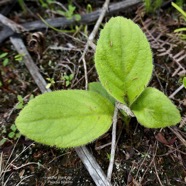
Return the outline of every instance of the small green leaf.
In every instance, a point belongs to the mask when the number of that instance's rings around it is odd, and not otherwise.
[[[21,109],[25,106],[22,105],[24,105],[24,101],[21,95],[18,95],[17,98],[19,102],[17,104],[15,108],[17,109]]]
[[[80,146],[88,143],[94,140],[106,132],[110,127],[112,123],[112,118],[114,110],[114,106],[106,99],[95,92],[79,90],[65,90],[63,91],[57,91],[48,93],[38,96],[30,101],[24,108],[20,113],[16,120],[16,125],[21,134],[26,136],[31,139],[41,143],[62,148],[73,147]]]
[[[46,86],[46,89],[49,89],[50,88],[52,84],[50,83],[49,82]]]
[[[76,21],[80,21],[81,19],[81,15],[77,14],[74,15]]]
[[[16,133],[15,137],[16,139],[20,137],[22,135],[20,133]]]
[[[34,95],[32,93],[29,99],[29,101],[33,99],[34,97]]]
[[[3,62],[3,65],[4,67],[8,65],[9,61],[8,57],[7,59],[6,57]]]
[[[0,140],[0,146],[2,146],[7,140],[8,139],[4,138]]]
[[[111,18],[102,31],[101,31],[99,40],[98,40],[96,49],[95,58],[95,63],[96,67],[101,83],[108,93],[112,95],[116,100],[129,106],[133,103],[146,87],[151,77],[153,68],[152,61],[152,54],[149,43],[145,35],[142,31],[137,24],[136,24],[131,20],[121,17],[114,17],[116,18]]]
[[[25,106],[22,105],[24,104],[19,102],[16,106],[15,108],[17,109],[21,109]]]
[[[92,91],[99,93],[101,95],[106,98],[114,105],[115,105],[115,99],[109,94],[108,93],[101,84],[100,82],[91,82],[93,83],[89,83],[89,90]]]
[[[173,125],[175,125],[180,122],[181,118],[180,114],[178,110],[174,104],[170,101],[170,99],[161,92],[158,90],[154,88],[146,88],[145,90],[134,103],[131,108],[137,119],[140,124],[146,127],[151,128],[161,128]]]
[[[19,102],[23,103],[23,99],[21,95],[18,95],[17,98]]]
[[[0,59],[5,57],[9,54],[7,52],[3,52],[5,53],[0,54]]]
[[[26,55],[24,54],[18,54],[14,56],[14,59],[17,61],[21,62],[22,61],[24,56]]]
[[[68,87],[71,83],[68,79],[65,84],[66,84],[66,87]]]
[[[8,135],[9,138],[14,138],[15,134],[16,133],[12,131],[12,133],[11,131]]]
[[[74,10],[75,12],[76,7],[72,5],[68,5],[68,8],[69,14],[73,14]]]
[[[183,84],[186,89],[186,77],[184,77],[183,80]]]
[[[58,13],[64,16],[65,16],[65,12],[61,10],[57,10]]]
[[[73,81],[74,75],[74,74],[70,74],[69,77],[70,82],[72,79]]]
[[[14,133],[17,129],[15,125],[16,124],[12,124],[10,128]]]

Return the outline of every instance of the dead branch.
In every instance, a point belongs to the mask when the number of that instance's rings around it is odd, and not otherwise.
[[[69,20],[63,17],[60,17],[51,19],[47,19],[46,22],[50,25],[54,27],[60,27],[62,28],[74,25],[81,24],[91,24],[96,21],[101,13],[102,10],[100,9],[88,14],[86,14],[81,16],[81,19],[78,23],[75,19]],[[115,13],[119,13],[117,12],[122,11],[134,6],[138,5],[138,4],[143,1],[140,0],[127,0],[116,3],[114,3],[108,7],[108,12],[106,12],[106,15],[112,15]],[[31,31],[36,30],[45,29],[48,27],[43,22],[39,20],[40,21],[35,21],[23,24],[20,25],[26,29],[26,30]],[[5,23],[6,26],[3,26],[3,28],[0,32],[1,37],[0,38],[0,43],[1,43],[6,39],[14,34],[14,30],[13,32]],[[0,21],[1,23],[1,18]]]
[[[0,15],[0,19],[1,23],[2,23],[12,29],[12,31],[16,33],[20,33],[26,31],[24,27],[20,25],[9,19],[1,14]]]
[[[0,2],[0,6],[10,3],[11,3],[12,0],[1,0]]]

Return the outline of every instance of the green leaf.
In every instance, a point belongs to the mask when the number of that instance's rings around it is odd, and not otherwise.
[[[183,84],[186,89],[186,77],[184,77],[183,80]]]
[[[180,122],[181,118],[180,114],[178,110],[174,104],[170,101],[170,99],[161,92],[158,90],[154,88],[146,88],[145,90],[140,96],[134,103],[131,108],[137,119],[140,124],[146,127],[151,128],[161,128],[169,126],[174,125]]]
[[[57,10],[58,13],[64,16],[65,14],[65,12],[61,10]]]
[[[24,107],[22,102],[20,102],[14,107],[17,109],[22,109]]]
[[[46,86],[46,89],[49,89],[50,88],[52,84],[50,83],[49,82]]]
[[[186,12],[176,4],[173,2],[171,3],[173,7],[177,9],[177,11],[179,11],[184,17],[185,20],[186,18]]]
[[[69,77],[70,82],[72,79],[73,81],[74,75],[74,74],[70,74]]]
[[[68,5],[68,10],[70,15],[71,14],[72,15],[76,8],[76,7],[72,5]]]
[[[81,19],[81,15],[77,14],[74,15],[76,21],[80,21]]]
[[[6,57],[3,61],[3,65],[4,67],[8,65],[9,61],[8,57],[7,59]]]
[[[9,138],[14,138],[15,134],[16,133],[12,131],[12,133],[11,131],[8,135]]]
[[[95,63],[96,67],[101,83],[105,88],[116,100],[129,106],[133,103],[146,87],[151,77],[153,68],[152,61],[152,54],[149,43],[146,37],[142,31],[137,24],[130,20],[122,17],[118,17],[114,18],[111,18],[109,22],[105,26],[103,30],[101,31],[99,40],[98,40],[96,49],[95,58]]]
[[[20,103],[24,103],[22,102],[24,101],[22,96],[20,95],[18,95],[17,98]]]
[[[4,145],[4,144],[7,140],[7,138],[4,138],[0,140],[0,146]]]
[[[112,117],[114,110],[114,106],[107,100],[101,96],[97,93],[89,91],[77,90],[64,90],[62,91],[57,91],[48,93],[38,96],[30,101],[24,108],[20,113],[16,120],[16,125],[20,133],[35,141],[48,145],[55,146],[62,148],[73,147],[80,146],[88,143],[94,140],[106,132],[110,127],[112,123]]]
[[[15,136],[16,139],[20,137],[22,135],[20,133],[16,133]]]
[[[14,133],[17,129],[15,125],[16,124],[12,124],[10,128]]]
[[[15,108],[17,109],[21,109],[25,106],[23,106],[24,102],[23,97],[20,95],[18,95],[17,98],[19,102],[17,104]]]
[[[0,54],[0,59],[5,57],[9,54],[7,52],[3,52],[5,53]]]
[[[71,83],[68,79],[65,84],[66,84],[66,87],[68,87]]]
[[[101,95],[106,98],[114,105],[115,105],[115,99],[109,94],[108,93],[101,84],[100,82],[91,82],[93,83],[89,83],[89,90],[92,91],[99,93]]]

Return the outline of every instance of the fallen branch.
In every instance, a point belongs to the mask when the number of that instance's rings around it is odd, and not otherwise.
[[[81,24],[90,24],[96,21],[101,13],[101,9],[100,9],[88,14],[86,14],[81,16],[81,20],[78,22],[73,19],[71,20],[69,20],[63,17],[60,17],[51,19],[47,19],[46,22],[50,25],[54,27],[62,27],[62,28],[74,25]],[[106,15],[112,15],[115,13],[119,13],[117,12],[122,11],[139,4],[143,0],[126,0],[120,2],[111,4],[109,7],[107,13],[106,11]],[[43,22],[39,20],[40,21],[35,21],[23,24],[22,25],[26,30],[31,31],[36,30],[45,29],[48,27]],[[13,32],[8,26],[3,26],[3,28],[0,32],[1,37],[0,38],[0,43],[1,43],[6,39],[14,34],[14,30]],[[1,23],[1,18],[0,21]]]

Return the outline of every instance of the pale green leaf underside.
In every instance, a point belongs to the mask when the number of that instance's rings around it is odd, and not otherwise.
[[[146,88],[144,91],[134,103],[131,108],[137,119],[140,124],[148,128],[161,128],[173,125],[175,125],[180,122],[181,118],[180,114],[178,110],[174,104],[170,101],[170,99],[161,92],[158,90],[154,88]]]
[[[115,99],[109,94],[108,93],[105,89],[101,84],[100,82],[91,82],[93,83],[89,83],[89,90],[92,91],[99,93],[101,95],[106,98],[114,105],[115,105]]]
[[[97,93],[89,91],[77,90],[65,90],[61,91],[57,91],[41,95],[30,101],[26,107],[20,112],[20,114],[16,120],[16,125],[20,132],[24,135],[33,140],[47,145],[60,147],[61,148],[74,147],[83,145],[88,143],[94,140],[106,132],[110,127],[112,123],[112,118],[114,110],[114,106],[105,98],[101,96]]]
[[[102,31],[101,31],[99,40],[98,40],[96,49],[95,58],[95,63],[99,78],[103,86],[115,99],[130,106],[146,87],[151,77],[153,67],[152,62],[152,54],[149,43],[146,38],[144,34],[137,24],[130,20],[122,17],[114,17],[116,18],[111,18]]]

